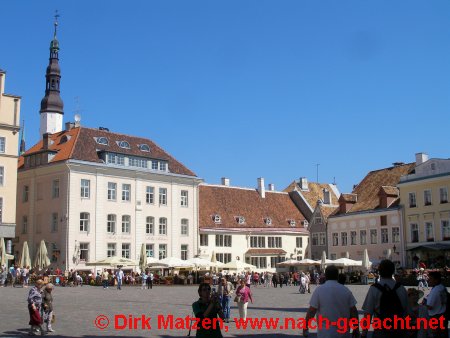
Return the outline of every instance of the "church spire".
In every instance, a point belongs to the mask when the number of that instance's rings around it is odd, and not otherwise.
[[[60,77],[61,79],[59,63],[59,43],[57,39],[57,30],[59,14],[56,10],[54,25],[54,34],[53,39],[50,44],[50,53],[49,64],[46,71],[46,84],[45,95],[41,102],[41,110],[40,108],[41,120],[40,131],[41,135],[47,133],[54,133],[62,130],[63,102],[60,96]]]
[[[25,122],[23,119],[22,127],[22,131],[20,143],[19,155],[23,155],[24,154],[26,150],[25,137]]]

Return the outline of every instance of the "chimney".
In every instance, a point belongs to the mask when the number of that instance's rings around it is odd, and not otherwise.
[[[301,177],[299,181],[300,189],[303,190],[308,190],[308,182],[306,177]]]
[[[75,127],[75,123],[71,122],[66,122],[65,125],[65,130],[68,131],[74,128]]]
[[[230,179],[225,177],[222,177],[221,180],[221,184],[225,186],[230,186]]]
[[[49,141],[49,135],[50,135],[49,133],[45,133],[44,135],[43,133],[43,149],[48,149]]]
[[[357,194],[341,194],[341,195],[338,201],[339,203],[339,213],[343,214],[344,213],[348,213],[346,212],[350,211],[353,206],[357,201]]]
[[[259,178],[257,179],[258,185],[258,190],[261,198],[265,198],[265,189],[264,178]]]
[[[275,191],[275,185],[272,183],[271,183],[267,186],[269,187],[269,191]]]
[[[416,162],[416,166],[417,166],[429,160],[428,154],[424,153],[417,153],[415,154]]]
[[[399,194],[398,188],[397,188],[393,186],[381,186],[378,193],[379,201],[379,207],[382,208],[386,208],[390,207],[393,202],[398,198]]]

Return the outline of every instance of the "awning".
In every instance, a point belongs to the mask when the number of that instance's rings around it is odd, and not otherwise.
[[[271,249],[250,249],[244,254],[249,255],[284,255],[288,252],[284,251],[286,250],[273,248]]]
[[[411,248],[406,249],[407,251],[411,251],[423,249],[428,250],[437,250],[435,251],[442,250],[450,250],[450,244],[447,244],[435,243],[433,244],[427,244],[421,245]]]

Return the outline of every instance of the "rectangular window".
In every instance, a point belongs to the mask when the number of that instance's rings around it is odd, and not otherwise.
[[[112,214],[108,214],[107,217],[107,233],[109,233],[114,234],[116,231],[116,215]]]
[[[282,240],[281,237],[268,237],[268,247],[271,248],[281,248],[282,244]],[[302,237],[298,237],[296,238],[300,238]]]
[[[266,268],[267,266],[267,258],[265,257],[251,257],[251,261],[250,261],[252,265],[255,265],[258,269],[262,268]]]
[[[25,185],[24,187],[23,185],[22,200],[24,202],[28,202],[29,196],[29,186]]]
[[[188,236],[189,232],[189,220],[187,219],[182,219],[181,222],[181,235],[184,236]]]
[[[412,223],[411,225],[410,223],[411,235],[411,242],[416,243],[414,242],[419,242],[419,235],[418,224],[414,223]]]
[[[338,242],[339,240],[338,235],[340,234],[336,233],[332,233],[332,240],[333,246],[337,246],[339,245]]]
[[[388,234],[388,230],[387,228],[383,228],[382,230],[381,228],[381,243],[388,243],[389,241]]]
[[[319,245],[321,246],[325,246],[326,244],[326,234],[325,232],[321,232],[320,234],[319,232]]]
[[[341,235],[341,246],[347,246],[347,232],[342,232]]]
[[[59,180],[53,180],[52,183],[52,199],[59,198],[59,191],[60,189],[59,184]]]
[[[409,207],[412,208],[416,207],[416,194],[414,192],[410,192],[412,193],[409,193]]]
[[[317,246],[319,242],[318,241],[318,237],[319,239],[318,233],[313,233],[312,236],[312,244],[313,246]]]
[[[159,188],[159,204],[162,205],[167,205],[167,189],[165,188]]]
[[[89,231],[89,227],[90,217],[89,213],[83,212],[81,213],[80,214],[80,231],[83,232],[87,232]]]
[[[122,201],[130,201],[131,197],[131,185],[129,184],[122,184]]]
[[[399,243],[400,241],[400,228],[398,227],[393,227],[392,230],[392,242],[395,243]]]
[[[441,204],[448,203],[448,189],[445,187],[441,188],[440,189],[440,202]]]
[[[188,245],[181,245],[181,259],[183,260],[187,260],[188,258]]]
[[[450,239],[450,224],[449,220],[441,220],[442,234],[442,240],[447,241],[449,241]]]
[[[433,242],[434,240],[434,234],[433,227],[433,223],[429,222],[425,222],[426,242]]]
[[[154,257],[154,244],[146,244],[146,256],[149,257]]]
[[[200,246],[208,246],[208,234],[200,234]]]
[[[107,195],[107,199],[111,201],[115,201],[117,198],[117,184],[113,182],[108,182],[108,188]]]
[[[225,264],[230,262],[231,260],[231,253],[217,253],[216,256],[216,260]]]
[[[387,224],[387,216],[385,215],[381,216],[380,217],[380,222],[381,226],[386,226]]]
[[[128,243],[122,243],[122,257],[125,258],[130,259],[130,244]]]
[[[146,203],[149,204],[154,204],[154,187],[150,186],[147,186],[146,189]]]
[[[159,218],[159,235],[167,235],[167,219],[165,218]]]
[[[166,171],[167,169],[167,163],[165,162],[159,162],[159,170],[162,171]]]
[[[355,231],[351,231],[350,233],[351,245],[357,245],[357,232]]]
[[[85,179],[81,179],[81,198],[90,198],[90,180]]]
[[[0,166],[0,186],[3,186],[4,184],[4,167],[2,166]]]
[[[255,248],[265,248],[265,237],[261,236],[251,236],[250,239],[250,247]]]
[[[5,137],[0,137],[0,153],[5,153],[5,147],[6,141]]]
[[[216,246],[219,247],[230,247],[232,246],[232,242],[231,235],[216,235]]]
[[[188,191],[184,190],[182,190],[181,193],[181,206],[184,207],[188,207]]]
[[[130,234],[131,230],[131,216],[127,215],[123,215],[122,218],[122,233],[129,234]]]
[[[152,161],[152,170],[158,170],[158,162],[156,161]]]
[[[80,243],[80,260],[83,261],[88,262],[89,260],[89,243]]]
[[[58,213],[52,213],[51,226],[51,232],[57,232],[58,230]]]
[[[424,205],[427,206],[431,205],[432,203],[432,197],[431,190],[425,190],[424,193]]]
[[[154,233],[154,217],[150,216],[146,217],[146,234],[149,235],[153,235]]]
[[[366,230],[360,230],[360,245],[366,245],[367,243],[367,237],[366,237],[367,235]]]
[[[286,258],[284,257],[270,257],[270,261],[271,267],[276,267],[278,263],[280,263],[286,260]]]
[[[26,234],[27,232],[28,222],[28,218],[27,216],[23,216],[22,219],[22,234]]]
[[[377,230],[375,229],[371,229],[370,232],[370,236],[371,244],[377,244]]]
[[[116,243],[108,243],[107,246],[107,257],[112,257],[116,256]]]
[[[167,257],[167,245],[165,244],[159,244],[159,260],[163,259]]]

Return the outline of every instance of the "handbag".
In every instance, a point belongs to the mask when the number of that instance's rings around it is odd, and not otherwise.
[[[236,295],[234,299],[234,303],[235,301],[237,303],[241,301],[241,296],[240,295]]]

